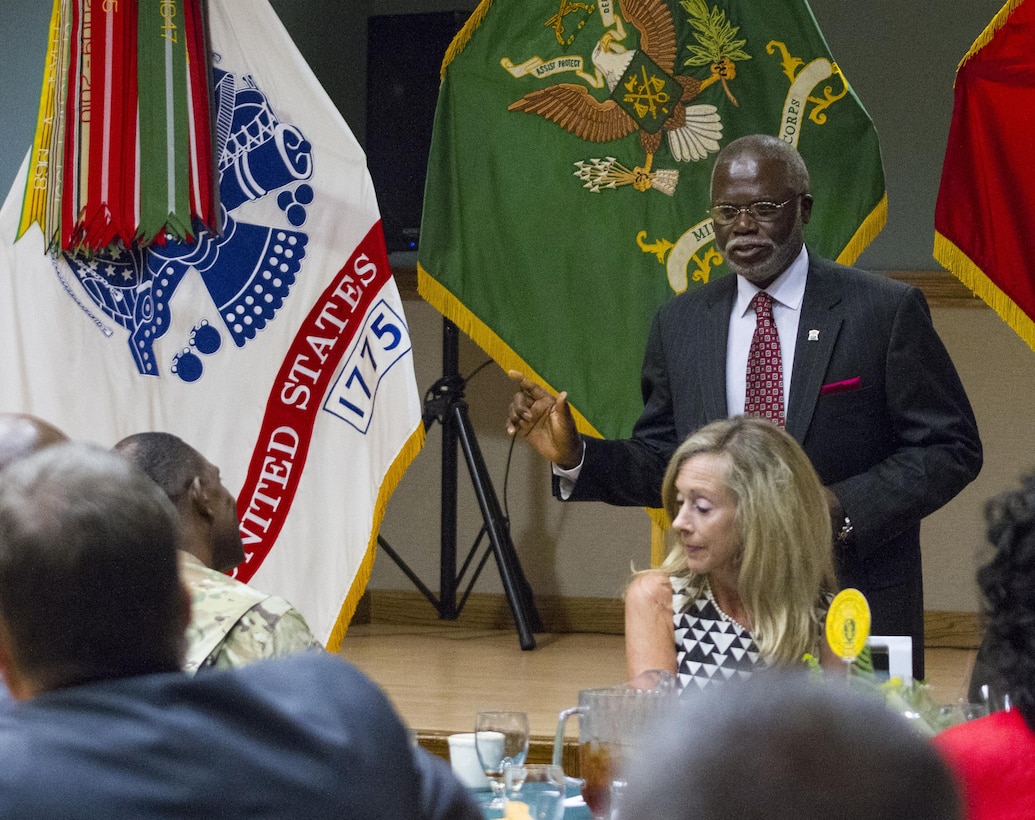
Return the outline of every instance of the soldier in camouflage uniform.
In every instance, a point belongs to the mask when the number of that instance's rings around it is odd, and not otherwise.
[[[184,670],[193,674],[200,669],[237,667],[264,658],[281,656],[320,647],[302,615],[284,599],[264,593],[225,575],[245,558],[238,525],[235,499],[221,481],[218,468],[181,439],[168,433],[150,432],[131,435],[115,445],[115,450],[134,462],[164,490],[178,510],[181,523],[180,548],[180,572],[193,598],[191,620],[186,632],[187,646]]]

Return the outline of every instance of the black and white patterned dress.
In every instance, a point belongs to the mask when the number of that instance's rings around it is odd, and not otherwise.
[[[687,590],[687,579],[670,575],[673,592],[673,618],[677,659],[677,675],[679,691],[701,689],[736,678],[747,678],[761,663],[758,649],[750,632],[719,609],[714,600],[707,585],[693,600]]]

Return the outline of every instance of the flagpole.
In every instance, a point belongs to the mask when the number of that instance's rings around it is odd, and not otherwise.
[[[442,440],[440,522],[440,592],[436,597],[390,545],[379,535],[378,543],[437,610],[441,620],[455,620],[462,610],[489,556],[494,557],[515,622],[522,650],[536,648],[534,633],[543,629],[531,588],[524,573],[510,534],[509,525],[497,497],[468,414],[468,406],[464,399],[465,380],[459,372],[459,330],[453,322],[443,318],[443,375],[426,394],[423,418],[425,430],[437,421],[443,427]],[[482,527],[462,566],[457,570],[457,498],[459,465],[458,450],[463,452],[469,475],[483,518]],[[489,547],[482,556],[459,602],[457,593],[485,535],[489,537]]]

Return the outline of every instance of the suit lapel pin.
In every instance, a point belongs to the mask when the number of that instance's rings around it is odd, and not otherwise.
[[[808,341],[812,342],[819,341],[819,329],[811,329],[808,333]]]

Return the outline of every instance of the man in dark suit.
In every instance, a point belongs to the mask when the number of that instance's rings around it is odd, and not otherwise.
[[[520,389],[509,410],[508,433],[523,436],[554,465],[556,495],[569,500],[599,500],[622,505],[660,506],[661,479],[672,451],[688,434],[709,421],[746,412],[748,356],[755,324],[752,298],[762,290],[770,295],[782,362],[780,411],[775,418],[802,444],[826,487],[835,537],[835,554],[841,585],[860,589],[870,601],[873,634],[912,636],[915,678],[923,677],[923,601],[919,533],[921,519],[951,500],[980,471],[982,451],[973,412],[949,355],[934,330],[926,302],[920,290],[878,275],[830,263],[807,252],[803,233],[812,211],[808,172],[798,152],[777,138],[755,134],[733,141],[718,154],[713,171],[711,197],[716,243],[733,274],[673,298],[657,311],[647,343],[641,380],[645,408],[629,440],[608,441],[578,436],[564,392],[555,398],[519,373],[510,373]]]

